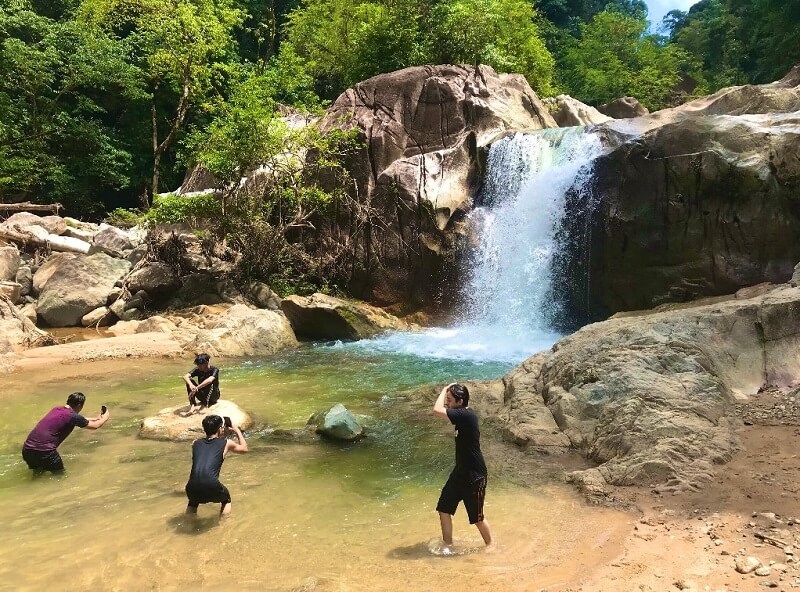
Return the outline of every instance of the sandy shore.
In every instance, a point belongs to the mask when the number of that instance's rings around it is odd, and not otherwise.
[[[786,591],[800,588],[800,565],[793,560],[795,552],[800,562],[800,481],[800,417],[756,420],[752,416],[767,415],[758,411],[774,407],[774,393],[764,393],[753,397],[738,407],[749,419],[741,431],[742,449],[731,463],[719,467],[715,479],[698,492],[662,495],[651,489],[617,488],[614,493],[619,503],[632,505],[640,509],[632,531],[618,557],[608,565],[600,566],[586,581],[563,590],[588,592],[633,591],[653,592],[682,590],[744,592],[771,589]],[[769,575],[741,574],[735,570],[737,556],[742,559],[755,556],[767,569],[758,571]]]

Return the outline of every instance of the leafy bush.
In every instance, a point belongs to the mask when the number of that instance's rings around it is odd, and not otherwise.
[[[216,195],[212,193],[208,193],[193,195],[178,195],[171,193],[156,195],[152,208],[143,216],[147,222],[161,224],[173,224],[187,222],[193,227],[205,220],[218,220],[222,215],[221,203]]]
[[[144,220],[143,213],[137,209],[131,209],[117,208],[108,213],[104,221],[109,224],[121,228],[130,228],[142,224]]]

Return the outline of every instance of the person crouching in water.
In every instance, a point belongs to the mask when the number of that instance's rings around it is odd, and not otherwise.
[[[230,451],[242,454],[248,452],[249,448],[243,434],[238,426],[230,424],[230,429],[237,435],[238,443],[225,438],[226,422],[220,415],[209,415],[203,419],[202,425],[207,437],[195,440],[192,445],[192,467],[189,479],[185,487],[185,491],[189,501],[186,509],[186,514],[196,514],[199,505],[205,503],[221,503],[220,516],[224,517],[231,513],[231,498],[228,489],[220,482],[219,477],[224,458]]]
[[[447,555],[453,542],[452,533],[452,516],[455,512],[459,502],[463,501],[471,524],[476,525],[487,547],[493,543],[490,527],[483,514],[484,500],[488,474],[480,446],[480,434],[477,417],[474,411],[468,407],[469,392],[466,386],[454,382],[442,389],[433,407],[434,414],[450,421],[455,426],[455,466],[443,488],[436,508],[439,514],[443,541],[445,545],[443,553]]]
[[[190,408],[188,414],[199,412],[217,403],[220,397],[219,374],[219,369],[210,365],[210,357],[206,352],[197,355],[194,361],[195,368],[183,376],[186,385]]]

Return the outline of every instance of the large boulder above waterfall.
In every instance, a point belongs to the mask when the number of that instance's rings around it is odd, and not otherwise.
[[[614,119],[625,119],[643,116],[648,114],[649,110],[645,107],[634,97],[627,96],[619,98],[597,107],[597,111],[602,114]]]
[[[504,377],[505,407],[498,415],[507,425],[507,435],[539,413],[544,402],[560,430],[599,467],[572,475],[571,479],[595,491],[599,480],[616,485],[659,485],[666,489],[694,488],[711,478],[718,465],[729,461],[739,445],[736,430],[739,424],[734,407],[735,398],[754,394],[764,384],[787,385],[800,378],[800,289],[785,285],[745,291],[723,300],[672,305],[670,310],[623,315],[585,327],[557,343],[551,351],[535,355]]]
[[[472,206],[470,201],[480,186],[481,149],[505,132],[558,127],[548,111],[521,75],[498,74],[488,66],[439,65],[414,67],[379,75],[357,84],[343,93],[328,110],[320,125],[323,130],[339,127],[358,128],[361,147],[347,165],[357,182],[359,199],[375,210],[371,216],[381,219],[382,234],[368,233],[358,243],[359,267],[349,287],[354,296],[396,303],[416,296],[424,299],[442,266],[439,253],[447,243],[442,231]],[[351,235],[332,229],[331,240]],[[338,225],[348,225],[353,221],[339,220]]]
[[[308,297],[293,295],[281,300],[281,309],[289,320],[296,335],[301,338],[323,340],[355,340],[367,338],[384,331],[392,329],[404,329],[408,326],[402,321],[379,308],[363,303],[348,301],[318,293]]]
[[[603,123],[613,119],[595,108],[585,104],[570,96],[561,94],[556,97],[550,97],[543,100],[543,103],[548,107],[556,122],[561,127],[582,126]]]
[[[221,399],[214,405],[209,407],[205,415],[196,414],[188,415],[188,403],[180,406],[162,409],[156,415],[145,418],[142,422],[139,433],[139,437],[148,439],[172,441],[186,441],[206,437],[202,425],[202,420],[207,414],[214,414],[231,418],[232,423],[244,430],[250,429],[254,424],[252,417],[231,401]]]

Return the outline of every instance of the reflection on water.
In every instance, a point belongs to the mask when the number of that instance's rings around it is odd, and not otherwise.
[[[442,590],[469,573],[471,590],[536,590],[576,578],[588,565],[616,552],[613,544],[628,526],[617,513],[586,509],[567,488],[545,482],[531,490],[498,476],[487,494],[486,511],[499,543],[497,553],[472,552],[446,558],[435,556],[431,541],[440,528],[433,508],[452,461],[452,433],[435,420],[410,419],[399,391],[422,383],[496,377],[509,365],[431,359],[341,347],[308,347],[268,359],[222,360],[222,394],[254,414],[259,427],[249,434],[252,453],[226,459],[221,478],[231,490],[233,515],[223,522],[217,518],[219,506],[202,506],[197,517],[183,515],[186,499],[183,490],[191,464],[190,444],[139,440],[136,435],[142,417],[183,402],[185,395],[179,378],[192,364],[137,359],[108,366],[108,373],[85,379],[61,379],[58,368],[38,376],[7,376],[4,413],[0,417],[0,521],[4,526],[5,553],[0,554],[0,590],[182,590],[234,585],[244,590]],[[111,408],[112,421],[96,433],[77,429],[60,448],[68,471],[66,477],[32,477],[19,456],[20,446],[31,427],[51,406],[63,404],[67,394],[77,389],[87,393],[87,415],[104,403]],[[369,438],[355,444],[275,442],[262,427],[293,429],[302,426],[312,412],[338,401],[348,406],[369,429]],[[480,550],[480,537],[462,511],[454,518],[456,549]]]

